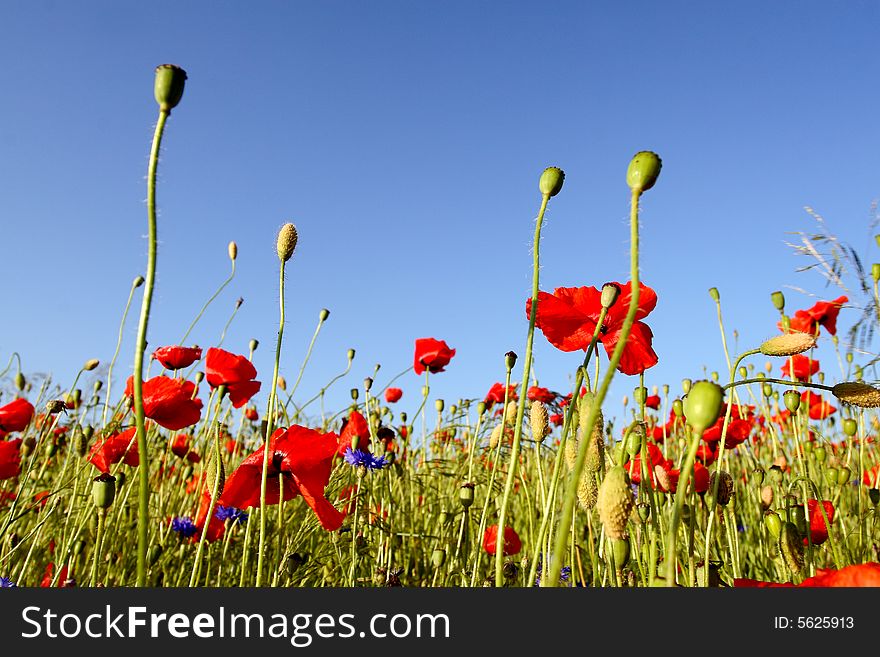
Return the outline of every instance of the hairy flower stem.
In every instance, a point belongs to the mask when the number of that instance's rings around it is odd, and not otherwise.
[[[260,509],[260,524],[256,581],[256,587],[262,586],[262,579],[266,541],[267,517],[266,508],[267,484],[271,438],[274,428],[275,411],[281,349],[285,317],[285,260],[280,260],[279,280],[280,300],[280,317],[275,354],[273,376],[267,408],[266,418],[267,426],[264,441],[264,454],[261,478]]]
[[[184,345],[185,341],[210,304],[215,300],[226,286],[233,280],[235,273],[235,260],[231,260],[232,266],[231,272],[229,276],[206,302],[192,322],[181,339],[178,344]]]
[[[584,436],[590,436],[596,424],[600,410],[618,366],[630,334],[637,313],[640,294],[639,271],[639,245],[638,212],[641,189],[632,189],[631,200],[630,225],[631,241],[630,247],[631,273],[631,294],[629,307],[616,344],[601,384],[591,406],[585,429]],[[578,487],[583,470],[590,441],[585,439],[579,443],[576,462],[567,485],[561,515],[562,520],[570,518],[573,511]],[[558,584],[568,537],[568,527],[562,522],[556,534],[547,585],[552,587]]]
[[[141,312],[136,341],[133,377],[133,401],[139,458],[139,469],[138,519],[137,574],[136,584],[139,588],[147,585],[147,556],[149,521],[149,498],[150,494],[149,475],[149,453],[146,433],[143,392],[143,363],[147,342],[147,332],[156,272],[157,240],[156,197],[156,178],[160,148],[164,129],[170,110],[160,110],[154,134],[149,160],[147,182],[148,246],[148,257]]]
[[[544,193],[542,199],[536,222],[533,244],[533,273],[531,307],[522,375],[523,388],[517,409],[509,466],[499,513],[495,560],[495,579],[496,587],[503,587],[504,532],[509,501],[516,475],[521,441],[523,420],[527,397],[525,393],[530,378],[534,335],[538,305],[539,283],[539,253],[540,237],[545,213],[550,197],[550,193]],[[506,407],[502,412],[506,414]]]
[[[284,405],[285,413],[289,403],[290,403],[301,381],[303,374],[311,355],[315,343],[325,320],[325,315],[322,313],[319,317],[319,322],[309,344],[304,360],[301,366],[297,377]]]

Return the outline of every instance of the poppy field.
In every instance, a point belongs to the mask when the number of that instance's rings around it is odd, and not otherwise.
[[[414,338],[411,367],[382,384],[370,378],[345,385],[355,354],[351,349],[345,372],[328,374],[321,391],[299,389],[304,367],[284,372],[286,305],[285,268],[301,249],[295,224],[287,223],[276,233],[278,316],[265,318],[278,332],[273,345],[147,345],[162,223],[157,217],[157,173],[166,122],[184,98],[186,72],[175,65],[158,66],[154,89],[158,112],[147,174],[148,253],[143,276],[134,279],[125,313],[138,322],[134,358],[117,348],[106,374],[85,390],[79,382],[102,363],[87,358],[74,381],[33,383],[16,352],[0,370],[0,587],[386,587],[753,587],[880,586],[880,453],[878,449],[880,390],[868,377],[877,358],[864,349],[848,349],[840,337],[848,295],[820,300],[808,308],[789,308],[781,291],[769,295],[780,317],[767,340],[736,353],[724,342],[723,361],[708,364],[710,377],[682,371],[682,383],[647,389],[644,375],[664,357],[654,351],[651,318],[659,293],[641,279],[639,225],[640,199],[663,181],[661,156],[648,150],[637,152],[620,174],[630,191],[629,280],[607,282],[602,271],[583,270],[584,286],[549,289],[539,278],[543,217],[556,196],[565,193],[565,171],[552,165],[537,177],[531,295],[522,301],[523,346],[498,357],[505,376],[478,398],[441,399],[431,394],[431,381],[456,365],[456,347],[437,335]],[[537,384],[532,368],[536,340],[571,355],[570,379],[560,391]],[[880,264],[856,270],[874,303],[849,332],[869,336],[880,320]],[[633,382],[621,418],[610,415],[609,386],[622,376]],[[351,404],[324,410],[324,393],[333,384],[351,388]],[[274,369],[258,372],[252,362],[256,348],[274,350]],[[820,341],[834,345],[840,370],[813,357]],[[722,333],[721,294],[710,288]],[[234,272],[239,247],[231,241],[228,254]]]

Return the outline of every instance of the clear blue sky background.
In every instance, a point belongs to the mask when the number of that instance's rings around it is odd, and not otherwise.
[[[839,296],[817,274],[795,272],[801,261],[784,244],[792,232],[815,227],[803,206],[810,205],[871,261],[880,257],[867,222],[879,188],[877,110],[880,105],[877,2],[773,2],[492,3],[488,2],[41,2],[3,2],[3,98],[0,104],[0,207],[3,295],[0,361],[19,351],[27,373],[48,372],[67,385],[86,358],[110,359],[131,280],[144,271],[146,258],[145,172],[154,122],[153,69],[159,63],[177,63],[189,72],[185,96],[169,121],[160,168],[159,270],[149,335],[151,347],[174,343],[230,270],[225,245],[235,239],[240,249],[236,279],[206,313],[189,340],[206,348],[215,343],[239,296],[244,300],[223,347],[245,354],[251,337],[261,341],[255,359],[267,397],[278,314],[276,231],[287,220],[297,224],[301,241],[290,266],[282,374],[294,380],[322,307],[331,310],[297,397],[310,396],[345,365],[348,347],[358,350],[352,372],[327,402],[337,408],[348,401],[348,390],[381,363],[379,386],[410,364],[416,337],[445,338],[458,352],[447,372],[432,378],[432,397],[481,397],[503,374],[503,353],[524,350],[538,176],[548,164],[566,170],[565,188],[551,203],[542,245],[541,288],[597,284],[628,278],[628,161],[637,150],[652,149],[664,158],[663,175],[643,201],[642,277],[660,296],[650,321],[661,362],[646,375],[649,387],[696,377],[725,365],[709,286],[720,288],[728,332],[737,329],[742,350],[776,333],[770,292],[795,284],[824,299]],[[538,334],[535,366],[541,384],[562,391],[582,356],[559,353]],[[126,329],[118,374],[130,374],[139,294]],[[412,373],[401,379],[404,409],[416,409],[421,381]],[[613,388],[612,413],[637,381],[621,375]],[[836,379],[831,345],[825,337],[817,356]],[[809,306],[816,300],[789,290],[789,309]],[[845,308],[839,323],[848,328],[858,313]]]

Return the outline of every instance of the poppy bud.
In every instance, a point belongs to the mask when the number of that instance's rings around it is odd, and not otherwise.
[[[626,537],[626,527],[634,502],[632,491],[630,487],[630,480],[623,466],[617,465],[608,471],[598,491],[597,509],[607,535],[611,538],[621,539]]]
[[[813,451],[813,455],[817,462],[821,463],[825,461],[826,455],[826,451],[824,446],[819,445],[819,446],[814,447]]]
[[[356,388],[352,388],[350,391],[350,396],[353,401],[357,401],[357,400],[359,396],[359,390]]]
[[[612,551],[612,555],[615,568],[619,571],[629,562],[630,552],[630,542],[628,538],[623,538],[619,539],[611,539]]]
[[[204,378],[205,375],[203,371],[196,371],[194,375],[194,381],[197,387],[199,385]]]
[[[693,427],[695,431],[702,432],[714,424],[719,415],[723,398],[723,390],[717,384],[703,380],[693,384],[685,400],[684,405],[685,416],[689,424]]]
[[[772,396],[773,390],[771,384],[767,383],[763,383],[762,386],[762,392],[763,396],[768,398]]]
[[[880,501],[880,489],[874,488],[870,488],[868,491],[868,495],[871,502],[876,507]]]
[[[644,426],[640,421],[636,421],[630,428],[627,433],[625,441],[625,447],[627,452],[631,457],[635,457],[640,452],[644,437]]]
[[[812,335],[800,332],[793,332],[776,336],[762,343],[760,347],[760,352],[765,355],[782,357],[795,355],[807,351],[816,345],[816,337]]]
[[[880,280],[880,263],[873,263],[871,269],[872,278],[876,284]]]
[[[439,399],[438,398],[435,402],[435,408],[439,414],[443,412],[445,406],[444,401],[445,400]]]
[[[800,533],[795,525],[791,521],[783,524],[779,537],[778,549],[784,561],[790,570],[795,574],[799,574],[804,565],[804,555],[803,544]]]
[[[160,110],[169,114],[173,108],[177,106],[181,99],[183,94],[187,75],[183,69],[177,66],[169,64],[163,64],[156,68],[154,91],[155,98],[160,107]]]
[[[94,382],[93,386],[93,390],[96,395],[103,387],[103,381],[99,379]]]
[[[353,361],[353,360],[355,356],[355,349],[354,349],[349,348],[347,352],[347,358],[349,362]]]
[[[277,239],[277,255],[282,262],[288,262],[293,254],[297,244],[298,238],[298,234],[296,228],[293,223],[286,223],[279,231]]]
[[[851,471],[849,467],[845,466],[841,466],[838,470],[837,475],[837,484],[841,486],[847,484],[850,480],[851,475]]]
[[[763,486],[760,493],[762,506],[766,509],[769,509],[773,502],[774,498],[774,491],[773,487],[768,485],[769,486]]]
[[[653,187],[659,175],[662,165],[662,160],[657,154],[650,151],[640,151],[634,156],[629,164],[626,177],[628,186],[634,191],[641,193],[648,190]]]
[[[286,391],[286,380],[283,376],[279,376],[278,378],[278,382],[277,387],[283,391]]]
[[[800,396],[796,390],[787,390],[783,395],[784,404],[787,410],[795,414],[798,410],[800,405]]]
[[[880,407],[880,389],[864,383],[858,382],[846,382],[835,385],[832,389],[832,394],[842,402],[863,408],[869,408]]]
[[[255,351],[258,347],[260,342],[256,339],[251,339],[249,342],[249,349],[251,353]]]
[[[21,372],[17,372],[15,379],[15,383],[16,387],[19,391],[23,391],[26,385],[26,380],[24,376]]]
[[[90,359],[84,364],[83,369],[85,371],[92,371],[98,366],[100,361],[97,359]]]
[[[683,413],[683,404],[682,400],[677,398],[673,401],[672,406],[672,410],[676,417],[682,417]]]
[[[228,254],[231,261],[235,261],[237,257],[238,248],[236,242],[230,241],[228,245]]]
[[[364,388],[366,392],[370,392],[373,383],[373,379],[367,376],[364,380]]]
[[[400,414],[400,418],[401,422],[405,424],[407,420],[407,416],[406,412],[401,412]]]
[[[785,301],[783,293],[780,291],[775,291],[771,293],[771,300],[775,308],[781,313],[784,309]]]
[[[215,489],[218,491],[218,495],[223,492],[225,481],[225,469],[222,460],[218,460],[213,452],[206,468],[206,480],[208,493],[213,496]]]
[[[549,433],[549,415],[547,410],[542,401],[534,400],[531,405],[529,415],[530,425],[532,433],[533,439],[539,442],[543,441],[544,437]]]
[[[114,501],[116,489],[114,477],[108,473],[103,473],[93,480],[92,492],[92,496],[95,506],[102,509],[106,509],[110,507]]]
[[[686,395],[690,391],[692,384],[691,378],[690,380],[686,378],[682,380],[682,385],[683,393]]]
[[[485,414],[486,410],[486,406],[485,402],[482,401],[477,403],[477,410],[478,416],[481,416]]]
[[[564,171],[557,167],[548,167],[543,172],[539,180],[539,189],[542,195],[549,198],[557,195],[562,188],[565,176]]]
[[[319,316],[319,321],[323,322],[327,320],[329,316],[330,312],[328,309],[325,308],[320,311]]]
[[[474,483],[463,483],[459,490],[459,500],[462,507],[466,509],[472,505],[474,501]]]
[[[715,287],[711,287],[708,291],[710,296],[716,303],[720,301],[720,295],[718,289]]]
[[[842,429],[846,436],[851,437],[855,435],[857,431],[857,422],[852,418],[845,418],[842,423]]]
[[[446,556],[446,551],[441,548],[435,548],[432,553],[431,561],[434,567],[438,568],[442,567],[445,562]]]

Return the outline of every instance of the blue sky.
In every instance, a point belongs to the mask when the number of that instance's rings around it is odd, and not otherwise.
[[[432,397],[480,397],[504,374],[504,352],[524,350],[538,176],[550,164],[566,170],[565,188],[550,204],[542,246],[541,287],[592,285],[629,278],[626,164],[637,150],[655,150],[665,161],[660,180],[643,198],[641,278],[658,292],[660,303],[648,319],[661,362],[646,375],[647,385],[679,384],[725,365],[709,287],[719,287],[728,331],[738,330],[741,351],[775,334],[770,292],[794,284],[821,298],[838,297],[784,245],[794,231],[813,231],[809,205],[871,262],[880,258],[869,223],[872,200],[877,199],[878,5],[872,2],[588,3],[382,2],[4,2],[4,100],[0,107],[0,212],[4,309],[0,361],[19,351],[26,372],[48,372],[67,385],[86,358],[110,359],[131,280],[144,271],[146,258],[145,166],[157,110],[152,94],[153,68],[160,63],[177,63],[189,73],[185,96],[168,123],[159,175],[159,263],[149,341],[152,346],[177,343],[201,306],[228,274],[227,242],[240,245],[236,278],[206,313],[189,340],[204,347],[215,344],[239,296],[245,300],[222,346],[243,354],[251,337],[261,341],[254,361],[268,389],[278,313],[276,230],[288,220],[297,224],[301,240],[289,268],[282,374],[293,382],[322,308],[331,310],[299,390],[308,398],[345,365],[347,348],[358,350],[351,374],[327,400],[330,407],[349,402],[348,391],[381,364],[378,386],[411,364],[415,338],[444,338],[458,353],[446,372],[432,378]],[[535,367],[541,385],[563,391],[581,356],[559,353],[538,334]],[[130,374],[139,296],[127,324],[118,374]],[[400,409],[416,410],[421,382],[411,373],[399,381],[405,392]],[[610,400],[612,414],[637,379],[619,376]],[[789,309],[810,306],[816,299],[788,290]],[[817,355],[837,379],[826,337]],[[839,322],[845,330],[859,313],[844,308]]]

